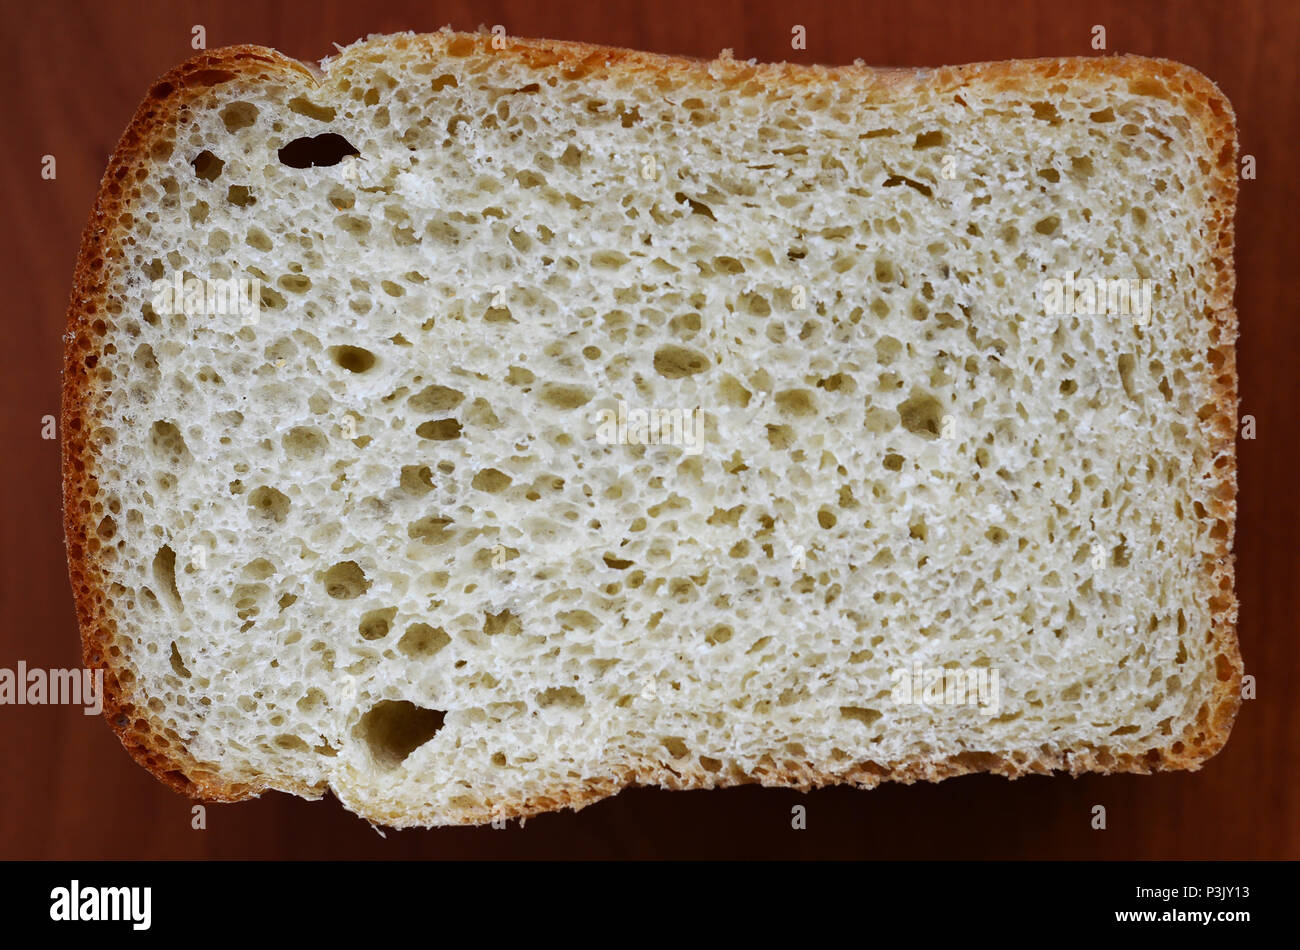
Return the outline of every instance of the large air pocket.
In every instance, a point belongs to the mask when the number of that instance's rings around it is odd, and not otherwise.
[[[379,768],[389,770],[397,768],[417,749],[432,739],[443,726],[446,713],[440,710],[428,709],[405,700],[393,701],[386,700],[378,703],[363,716],[353,733],[365,743],[370,756]]]

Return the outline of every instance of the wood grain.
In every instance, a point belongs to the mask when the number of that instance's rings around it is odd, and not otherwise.
[[[1300,858],[1300,773],[1296,618],[1300,613],[1297,561],[1297,371],[1292,364],[1300,344],[1293,294],[1297,184],[1290,122],[1297,116],[1299,4],[1257,2],[970,3],[915,0],[898,4],[690,2],[624,3],[303,3],[47,3],[30,7],[3,0],[0,23],[10,42],[3,161],[7,371],[0,375],[3,517],[0,521],[0,666],[74,667],[80,655],[62,547],[57,443],[40,438],[41,417],[57,412],[63,323],[76,248],[105,162],[149,81],[190,54],[191,28],[203,24],[209,47],[253,41],[313,60],[366,33],[504,24],[509,32],[710,57],[726,46],[742,59],[918,66],[1036,56],[1091,55],[1090,28],[1104,25],[1110,51],[1169,57],[1195,66],[1217,82],[1237,108],[1241,149],[1258,160],[1258,180],[1243,182],[1236,222],[1241,412],[1257,418],[1258,438],[1239,445],[1238,593],[1242,602],[1240,636],[1248,673],[1257,675],[1259,698],[1245,704],[1227,748],[1197,774],[1007,780],[986,776],[863,792],[840,787],[807,794],[753,787],[713,792],[629,791],[586,810],[532,819],[525,828],[390,832],[383,838],[332,801],[308,803],[275,793],[252,803],[207,808],[207,831],[190,829],[191,806],[134,765],[103,722],[68,707],[0,707],[0,858],[194,858],[435,857]],[[57,180],[42,181],[39,162],[46,153],[57,157]],[[793,804],[808,808],[807,831],[789,830]],[[1106,805],[1109,830],[1090,829],[1090,808]],[[808,50],[789,48],[794,24],[807,27]]]

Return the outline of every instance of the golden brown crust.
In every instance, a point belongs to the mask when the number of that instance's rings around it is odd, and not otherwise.
[[[884,781],[933,781],[973,772],[991,772],[1013,778],[1032,773],[1137,772],[1198,768],[1225,744],[1240,704],[1242,665],[1237,639],[1232,547],[1236,495],[1235,442],[1237,416],[1233,247],[1237,145],[1232,107],[1214,84],[1194,69],[1169,61],[1128,56],[1010,61],[925,70],[756,64],[734,61],[727,52],[712,62],[572,42],[508,38],[495,55],[513,55],[532,67],[561,66],[572,79],[600,70],[639,74],[649,81],[699,80],[703,71],[724,84],[756,78],[782,84],[810,84],[847,79],[893,97],[898,84],[923,82],[932,89],[955,91],[976,81],[994,88],[1030,90],[1065,80],[1123,77],[1137,92],[1181,101],[1204,141],[1210,184],[1204,241],[1215,251],[1206,319],[1212,321],[1210,470],[1201,475],[1218,481],[1209,513],[1226,524],[1216,551],[1204,564],[1204,590],[1213,612],[1208,638],[1216,647],[1216,691],[1184,735],[1167,746],[1126,754],[1094,746],[1060,751],[1044,747],[1034,759],[1023,753],[969,752],[937,760],[849,763],[833,769],[817,763],[765,760],[752,771],[707,772],[698,767],[678,771],[665,762],[626,763],[618,775],[589,779],[536,798],[440,815],[382,814],[364,806],[358,809],[367,819],[396,826],[431,823],[467,824],[532,815],[564,807],[581,808],[633,784],[682,789],[720,787],[750,783],[807,789],[842,782],[870,788]],[[83,237],[68,314],[62,408],[65,527],[70,573],[87,666],[105,668],[105,715],[131,755],[166,784],[193,797],[227,802],[255,796],[272,785],[232,780],[206,771],[139,701],[117,645],[104,574],[99,565],[98,511],[94,492],[97,313],[107,304],[109,263],[120,252],[124,218],[135,195],[133,173],[146,165],[154,148],[167,148],[180,109],[212,86],[234,80],[283,78],[316,83],[314,69],[264,47],[238,46],[200,54],[159,79],[146,96],[112,156]],[[403,35],[376,40],[401,50],[418,43],[432,56],[462,55],[489,47],[492,35],[443,32],[421,36]],[[317,798],[323,789],[277,781],[273,787]]]
[[[311,76],[304,66],[274,51],[257,46],[239,46],[199,54],[154,82],[111,156],[82,239],[66,323],[61,413],[64,526],[70,578],[82,640],[84,665],[105,669],[104,715],[126,748],[139,763],[176,791],[210,800],[236,800],[252,796],[261,790],[233,784],[204,773],[135,697],[129,670],[121,662],[112,617],[106,609],[107,584],[97,556],[103,542],[97,531],[104,512],[96,510],[94,409],[97,397],[98,316],[108,301],[110,262],[122,253],[123,219],[138,192],[134,173],[147,164],[155,147],[168,149],[178,110],[211,87],[241,77],[269,78],[275,75]]]

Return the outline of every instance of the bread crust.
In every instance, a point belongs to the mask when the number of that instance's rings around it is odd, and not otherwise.
[[[1219,481],[1209,513],[1226,523],[1227,531],[1203,566],[1202,589],[1213,611],[1208,638],[1216,647],[1215,693],[1190,727],[1166,746],[1135,753],[1090,746],[1063,751],[1042,750],[1036,758],[1005,752],[968,752],[944,758],[855,763],[835,770],[815,762],[762,760],[752,771],[707,772],[701,768],[678,770],[661,761],[629,762],[615,774],[587,779],[536,797],[450,813],[393,813],[335,792],[368,820],[396,827],[433,824],[472,824],[588,805],[634,784],[687,790],[755,783],[805,790],[841,782],[871,788],[883,781],[934,781],[978,771],[1013,777],[1057,771],[1116,773],[1199,768],[1226,743],[1239,708],[1243,668],[1238,644],[1232,544],[1235,525],[1237,398],[1233,248],[1237,177],[1237,144],[1233,108],[1218,88],[1200,72],[1176,62],[1132,56],[1005,61],[928,69],[874,69],[858,64],[839,67],[741,63],[726,51],[711,61],[562,41],[507,38],[492,51],[534,67],[558,65],[579,75],[598,70],[636,75],[649,81],[683,78],[741,82],[760,74],[764,81],[800,85],[852,80],[871,93],[911,82],[954,92],[971,83],[1030,90],[1063,80],[1105,76],[1152,84],[1183,103],[1212,157],[1205,240],[1215,249],[1208,318],[1212,322],[1209,390],[1214,395],[1207,476]],[[317,799],[327,789],[295,782],[210,773],[188,753],[182,740],[151,713],[118,646],[97,529],[104,512],[96,510],[94,409],[101,394],[95,372],[100,353],[95,323],[110,299],[111,262],[120,255],[133,197],[134,174],[157,148],[169,148],[172,130],[186,105],[215,85],[236,80],[279,80],[317,84],[318,70],[265,47],[244,45],[200,53],[154,82],[110,158],[81,243],[67,317],[61,411],[64,523],[69,569],[86,666],[105,669],[104,715],[128,752],[155,776],[178,792],[206,801],[237,801],[273,788]],[[432,34],[376,37],[365,42],[408,51],[414,43],[434,59],[456,44],[488,49],[493,35],[444,31]]]
[[[83,665],[104,670],[103,714],[130,754],[145,768],[170,787],[192,797],[210,801],[234,801],[254,796],[264,789],[206,774],[176,739],[170,738],[131,685],[133,678],[115,642],[115,621],[107,609],[107,579],[97,555],[101,544],[96,532],[101,515],[94,510],[96,459],[92,430],[93,408],[100,395],[94,372],[99,358],[94,323],[109,300],[110,261],[123,253],[124,217],[130,214],[132,173],[147,162],[154,147],[169,141],[180,109],[214,85],[236,79],[281,77],[316,81],[307,67],[269,48],[245,45],[204,52],[171,70],[153,84],[134,115],[110,159],[85,228],[76,264],[65,330],[61,414],[64,529],[70,579],[82,641]]]

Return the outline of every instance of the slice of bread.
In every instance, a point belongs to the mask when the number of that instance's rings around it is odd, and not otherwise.
[[[474,823],[589,803],[636,783],[682,788],[933,780],[979,770],[1006,774],[1196,768],[1225,742],[1240,702],[1233,567],[1236,395],[1232,255],[1236,142],[1232,107],[1204,76],[1178,63],[1130,57],[1039,60],[908,71],[705,62],[582,45],[446,32],[369,38],[313,69],[258,46],[205,52],[151,88],[111,161],[84,239],[68,321],[63,413],[66,535],[87,665],[106,668],[108,719],[134,757],[173,787],[204,799],[238,800],[272,788],[317,798],[328,790],[368,820],[393,826]]]

